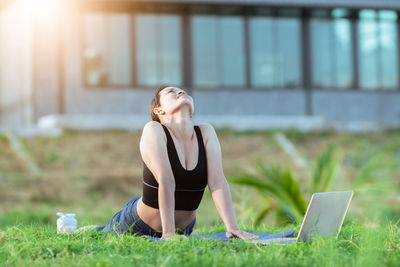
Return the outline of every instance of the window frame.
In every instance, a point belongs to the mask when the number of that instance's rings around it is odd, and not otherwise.
[[[195,85],[194,78],[194,62],[193,64],[194,59],[193,46],[191,46],[191,53],[190,56],[192,63],[191,67],[192,71],[191,75],[192,77],[192,81],[193,87],[199,90],[206,91],[237,90],[237,91],[242,90],[248,86],[248,81],[247,72],[246,68],[249,60],[245,52],[244,59],[244,71],[243,69],[244,77],[244,86],[228,86],[224,85],[212,86],[203,86]],[[206,14],[200,13],[190,13],[190,34],[189,38],[191,39],[191,45],[193,41],[192,37],[193,35],[192,26],[192,18],[197,15],[201,15],[213,17],[214,15],[217,19],[225,17],[236,17],[243,18],[243,47],[246,52],[248,50],[247,47],[248,40],[246,40],[246,25],[245,18],[239,14],[229,13],[223,12],[222,9],[217,9],[215,13]],[[218,71],[221,72],[221,70]]]
[[[358,53],[358,45],[355,50],[354,43],[356,38],[358,42],[357,34],[355,37],[353,32],[354,22],[354,14],[353,16],[354,11],[350,9],[346,9],[349,13],[349,15],[339,18],[334,18],[331,13],[336,9],[342,9],[340,8],[316,8],[314,9],[310,9],[310,15],[308,16],[309,22],[310,39],[308,48],[310,52],[309,57],[310,55],[310,85],[313,90],[318,91],[346,91],[358,90],[359,88],[358,82],[359,74],[359,70],[358,68],[359,64],[355,62],[355,57],[354,53]],[[314,82],[313,59],[313,53],[312,36],[313,34],[311,24],[311,20],[314,19],[322,19],[330,23],[329,28],[329,37],[331,42],[334,37],[334,33],[333,22],[337,19],[346,19],[349,21],[350,31],[350,36],[351,66],[352,74],[351,81],[352,81],[350,85],[346,87],[330,86],[316,86]],[[331,64],[333,68],[331,75],[333,76],[332,79],[333,83],[338,84],[338,81],[336,69],[337,62],[332,61]],[[317,11],[319,10],[323,10],[327,12],[327,15],[311,15],[312,11]],[[336,56],[336,51],[331,51],[330,56],[334,59]],[[336,45],[333,41],[331,45],[336,49]]]
[[[351,46],[353,74],[353,83],[350,88],[331,87],[317,88],[312,85],[311,42],[311,31],[310,27],[311,12],[314,8],[308,8],[296,6],[260,6],[229,4],[231,5],[209,4],[166,4],[160,5],[149,3],[126,3],[120,6],[113,5],[112,8],[105,6],[85,7],[79,14],[78,21],[79,27],[78,32],[80,53],[81,71],[80,84],[87,90],[154,90],[154,86],[139,85],[137,77],[136,42],[135,43],[136,28],[134,16],[138,14],[161,14],[176,15],[180,17],[181,25],[181,67],[182,87],[189,91],[193,90],[204,91],[241,91],[245,90],[254,92],[263,91],[290,91],[294,90],[309,91],[340,92],[344,93],[358,91],[365,93],[400,93],[400,78],[396,86],[390,89],[378,88],[371,90],[365,90],[360,87],[359,42],[358,34],[359,12],[365,9],[357,8],[348,8],[351,36]],[[291,9],[298,10],[299,15],[294,16],[299,19],[300,27],[299,31],[300,41],[300,76],[301,80],[299,86],[293,87],[267,86],[251,86],[250,32],[249,18],[257,8],[264,8],[271,11],[273,17],[294,17],[292,16],[279,15],[279,12],[285,9]],[[243,29],[245,57],[244,63],[245,86],[221,86],[213,87],[193,86],[193,71],[192,38],[191,20],[192,16],[197,14],[223,16],[238,16],[243,18]],[[114,85],[110,84],[98,86],[88,84],[86,78],[86,65],[84,56],[85,44],[84,16],[89,13],[110,14],[121,13],[129,15],[130,19],[131,35],[130,41],[131,57],[131,85]],[[396,11],[398,18],[396,22],[397,30],[398,56],[397,54],[398,76],[400,77],[400,11]],[[271,17],[271,13],[258,15],[261,17],[266,16]],[[195,11],[196,6],[204,9]],[[319,9],[332,10],[332,8],[315,8]],[[386,10],[382,9],[372,9],[375,11]]]
[[[357,12],[357,18],[356,22],[357,28],[357,45],[358,60],[357,65],[359,66],[360,60],[359,58],[361,54],[359,43],[360,40],[359,35],[359,23],[361,22],[360,13],[364,10],[370,10],[375,12],[376,16],[375,18],[369,18],[363,21],[373,21],[377,28],[375,36],[378,43],[378,47],[376,53],[376,61],[377,71],[376,73],[378,86],[372,89],[361,86],[361,79],[360,68],[358,71],[359,76],[358,79],[358,90],[365,92],[395,92],[400,91],[400,35],[400,16],[400,11],[390,10],[396,13],[397,17],[394,24],[396,27],[395,31],[397,36],[397,57],[396,61],[397,69],[397,85],[390,87],[382,87],[383,75],[383,65],[381,61],[382,59],[382,49],[380,41],[380,37],[381,33],[380,24],[381,22],[390,21],[390,20],[379,18],[379,11],[387,10],[389,9],[359,9]]]
[[[248,54],[249,70],[249,75],[251,75],[251,66],[250,57],[251,53],[250,48],[250,17],[270,18],[274,20],[274,21],[279,18],[298,18],[299,24],[299,67],[300,81],[298,86],[291,87],[285,86],[251,86],[251,76],[248,77],[249,81],[248,87],[254,91],[260,91],[287,90],[289,91],[299,89],[305,89],[304,82],[305,79],[303,69],[302,71],[303,60],[306,60],[302,54],[304,42],[303,41],[302,31],[303,21],[303,9],[297,8],[283,7],[281,8],[268,8],[265,10],[269,9],[269,14],[253,14],[257,11],[255,9],[248,11],[247,22],[247,30],[246,28],[248,38],[246,42],[249,50]],[[291,10],[297,10],[300,12],[296,15],[284,15],[280,14],[284,9]],[[274,30],[274,35],[278,32]]]
[[[91,85],[87,83],[86,74],[86,70],[87,70],[85,58],[84,54],[86,49],[85,15],[90,14],[99,14],[103,15],[116,14],[125,14],[129,16],[130,26],[131,28],[133,23],[132,21],[133,19],[132,14],[124,12],[108,12],[92,11],[87,12],[82,12],[79,17],[80,17],[80,30],[81,28],[80,35],[81,39],[80,46],[80,53],[81,67],[82,65],[81,72],[81,83],[85,89],[94,90],[98,90],[121,89],[126,89],[130,88],[135,87],[135,81],[132,72],[136,72],[136,60],[134,61],[132,60],[133,54],[132,46],[134,45],[132,35],[132,29],[131,32],[131,37],[129,38],[130,42],[131,60],[131,83],[128,85],[104,84],[106,85]]]
[[[185,49],[183,46],[185,45],[183,41],[184,37],[184,18],[182,14],[165,12],[160,13],[158,12],[136,12],[131,15],[132,21],[132,39],[136,41],[136,29],[137,31],[136,24],[136,15],[154,15],[158,14],[163,15],[175,15],[179,17],[180,23],[179,25],[181,34],[181,40],[180,38],[181,45],[181,49],[180,54],[181,58],[180,63],[180,71],[181,83],[180,85],[168,84],[167,85],[175,86],[180,87],[184,87],[185,77],[184,78],[185,72],[185,55],[184,53]],[[135,57],[134,68],[134,83],[136,87],[140,88],[153,89],[159,85],[146,85],[139,83],[138,76],[138,71],[137,48],[137,44],[135,41],[133,47],[131,45],[132,53]],[[159,84],[164,84],[160,82]]]
[[[186,63],[185,56],[184,27],[185,23],[184,16],[184,6],[167,5],[163,6],[157,5],[147,4],[145,5],[139,5],[134,8],[130,8],[127,10],[118,9],[114,10],[84,10],[79,14],[80,32],[80,60],[82,65],[81,72],[81,83],[84,88],[88,90],[98,90],[102,91],[109,90],[135,90],[139,89],[144,90],[154,90],[156,86],[141,85],[138,81],[137,61],[136,48],[137,44],[135,40],[136,32],[136,21],[135,16],[139,14],[142,15],[152,15],[156,14],[163,15],[177,15],[180,19],[180,24],[182,36],[181,37],[181,73],[182,83],[180,87],[185,88],[185,61]],[[112,14],[124,14],[129,16],[130,24],[130,32],[131,70],[131,85],[121,85],[109,84],[97,86],[98,85],[88,85],[86,77],[86,65],[84,56],[84,52],[86,47],[85,38],[85,15],[93,13],[105,15]]]

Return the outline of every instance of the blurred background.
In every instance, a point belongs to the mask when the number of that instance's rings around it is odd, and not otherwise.
[[[0,227],[22,222],[38,221],[55,225],[56,211],[76,212],[80,221],[102,225],[131,198],[141,193],[141,160],[139,152],[140,130],[149,119],[149,104],[157,86],[166,84],[186,89],[195,99],[195,122],[210,122],[217,128],[223,150],[225,172],[232,185],[232,191],[239,218],[243,223],[258,223],[281,224],[284,218],[295,219],[301,216],[303,208],[286,203],[281,191],[298,203],[307,202],[311,193],[316,191],[356,189],[354,216],[371,224],[399,217],[400,149],[399,18],[400,2],[396,0],[377,1],[367,0],[232,0],[170,0],[147,1],[131,0],[1,0],[0,8]],[[219,220],[210,196],[207,192],[199,211],[199,226],[212,225]],[[270,192],[262,187],[247,186],[249,177],[263,181],[275,181],[276,192]],[[265,171],[273,163],[281,167]]]

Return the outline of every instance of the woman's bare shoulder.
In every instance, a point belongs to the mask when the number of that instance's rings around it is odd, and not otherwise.
[[[198,124],[199,127],[203,134],[203,132],[205,133],[209,133],[211,131],[215,131],[213,126],[211,124],[207,123],[202,123]]]
[[[165,134],[163,129],[162,124],[156,121],[150,121],[145,124],[145,125],[142,132],[141,141],[145,141],[146,140],[150,141],[155,139],[159,139],[161,137],[165,137]]]
[[[162,128],[162,124],[156,121],[150,121],[146,123],[143,129],[144,130],[157,130]]]
[[[214,127],[211,124],[207,123],[202,123],[198,125],[201,131],[203,138],[206,144],[210,138],[214,138],[216,135]]]

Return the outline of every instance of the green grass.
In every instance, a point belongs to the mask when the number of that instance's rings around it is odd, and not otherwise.
[[[392,223],[374,229],[362,227],[358,222],[346,222],[338,239],[332,238],[326,239],[320,238],[310,243],[300,243],[287,246],[275,244],[266,246],[248,243],[238,240],[231,242],[225,242],[214,240],[176,240],[165,242],[154,242],[143,238],[130,235],[123,235],[119,236],[109,233],[98,233],[94,231],[69,235],[57,235],[55,226],[18,224],[8,228],[0,236],[0,265],[5,266],[124,266],[132,265],[137,266],[270,266],[280,266],[400,266],[400,241],[399,237],[400,229],[398,224]],[[207,233],[223,231],[223,226],[216,226],[211,228],[196,230],[195,233]],[[259,228],[253,230],[274,232],[288,228]]]
[[[95,224],[103,225],[133,197],[141,194],[142,168],[139,147],[140,133],[106,131],[102,132],[66,132],[61,138],[34,138],[23,141],[42,171],[42,177],[31,179],[25,167],[10,149],[7,140],[0,135],[0,266],[210,266],[400,266],[400,223],[394,222],[400,219],[399,191],[400,185],[400,133],[399,129],[383,133],[358,135],[331,132],[315,133],[303,133],[295,131],[285,131],[286,135],[296,146],[301,154],[312,163],[329,144],[336,144],[343,159],[337,178],[332,185],[333,190],[348,190],[362,167],[376,157],[364,173],[364,179],[394,189],[390,194],[382,195],[365,194],[354,197],[339,239],[319,239],[311,243],[286,246],[277,245],[263,246],[238,241],[226,243],[213,240],[190,240],[155,243],[139,237],[88,232],[69,236],[57,236],[56,231],[56,211],[77,213],[78,226]],[[295,166],[292,159],[277,145],[274,137],[275,131],[255,132],[236,132],[225,130],[218,133],[223,153],[224,172],[228,178],[242,169],[253,172],[255,159],[261,158],[267,164],[279,164],[292,170],[302,187],[308,183],[305,171]],[[262,199],[254,189],[236,185],[229,181],[238,222],[246,230],[276,232],[293,228],[298,230],[299,226],[284,225],[278,228],[275,214],[268,215],[257,229],[253,227],[257,213],[263,208]],[[208,233],[225,231],[207,189],[198,211],[195,233]]]

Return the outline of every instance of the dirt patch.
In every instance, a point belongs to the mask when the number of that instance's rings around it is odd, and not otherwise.
[[[23,163],[11,149],[8,141],[6,137],[1,135],[0,136],[0,175],[3,173],[17,173],[24,172],[25,168]]]

